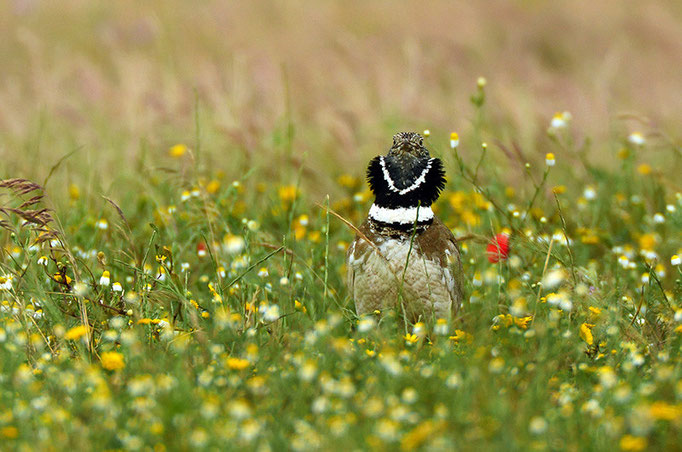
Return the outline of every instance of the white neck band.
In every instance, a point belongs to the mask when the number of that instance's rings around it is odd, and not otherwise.
[[[373,204],[370,209],[369,213],[369,217],[374,220],[384,223],[393,224],[397,223],[404,224],[410,224],[415,222],[416,220],[420,223],[431,221],[434,217],[431,207],[393,208],[385,208]],[[417,220],[417,210],[419,216]]]

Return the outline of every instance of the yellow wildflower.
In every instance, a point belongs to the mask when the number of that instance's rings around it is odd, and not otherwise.
[[[217,180],[211,180],[206,187],[206,191],[210,194],[214,194],[219,190],[220,186],[220,182]]]
[[[652,417],[657,420],[674,421],[678,419],[682,418],[682,405],[671,405],[666,402],[662,401],[657,401],[652,404],[649,409]]]
[[[304,313],[308,312],[307,311],[306,307],[298,300],[294,300],[295,309]]]
[[[448,196],[448,200],[451,206],[455,211],[460,212],[462,209],[466,201],[466,196],[464,192],[460,191],[457,191],[452,193]]]
[[[289,203],[296,199],[297,195],[297,188],[292,185],[285,186],[279,187],[278,191],[278,195],[281,201],[285,203]]]
[[[60,273],[55,273],[54,276],[55,281],[59,283],[61,283],[70,284],[72,280],[68,275],[63,275]]]
[[[349,174],[345,173],[338,177],[337,182],[342,186],[348,188],[352,188],[358,185],[359,185],[359,179]]]
[[[461,214],[461,218],[464,223],[468,226],[474,227],[480,225],[481,221],[479,216],[470,210],[466,209],[468,210],[464,210]]]
[[[589,345],[592,345],[594,342],[593,336],[591,330],[594,326],[594,324],[583,323],[580,327],[579,334],[582,339]]]
[[[651,174],[652,170],[651,166],[645,163],[644,164],[640,164],[637,168],[638,173],[639,173],[642,175],[647,175]]]
[[[451,149],[455,149],[458,147],[459,143],[459,137],[458,133],[454,132],[453,131],[450,135],[450,145]]]
[[[417,335],[413,334],[406,334],[404,337],[405,340],[407,345],[415,343],[419,340],[419,337]]]
[[[170,148],[168,152],[171,157],[178,158],[182,157],[188,150],[187,146],[183,144],[176,144]]]
[[[591,305],[588,309],[591,316],[596,318],[600,316],[602,311],[601,310],[600,308],[592,306]]]
[[[473,340],[473,336],[470,334],[462,330],[456,329],[454,335],[450,336],[449,335],[449,339],[455,342],[465,341],[470,344]]]
[[[644,450],[647,446],[647,442],[646,438],[630,435],[629,434],[622,437],[619,444],[622,451],[631,451],[635,452]]]
[[[581,237],[581,242],[585,244],[599,244],[600,240],[598,236],[593,232],[588,230]]]
[[[87,327],[83,325],[79,325],[70,329],[65,333],[64,338],[68,340],[77,340],[79,339],[88,333],[88,329]]]
[[[620,159],[623,160],[627,159],[629,157],[630,153],[629,149],[625,148],[621,148],[618,152],[618,154],[617,154]]]
[[[555,157],[553,153],[547,153],[545,157],[546,165],[552,167],[550,166],[554,166],[556,162]]]
[[[10,439],[16,439],[18,436],[18,430],[16,427],[12,426],[5,426],[0,429],[0,437]]]
[[[122,354],[117,352],[104,352],[101,356],[101,364],[104,369],[114,371],[124,369],[125,365],[124,359]]]
[[[71,200],[78,200],[80,197],[80,191],[78,187],[74,184],[73,183],[69,185],[69,196]]]
[[[646,140],[644,134],[638,131],[631,133],[628,137],[628,141],[633,144],[639,146],[645,144]]]
[[[525,316],[523,317],[514,317],[514,322],[516,326],[524,330],[528,328],[528,323],[532,320],[532,316]]]
[[[445,427],[445,425],[443,421],[436,423],[430,420],[426,420],[415,427],[402,438],[400,445],[402,450],[414,450],[420,447],[438,431]]]
[[[481,193],[473,192],[471,195],[471,199],[473,203],[477,209],[486,210],[490,209],[491,205],[491,204]]]
[[[295,223],[293,227],[294,229],[294,234],[295,240],[302,240],[305,236],[307,231],[306,228],[298,223]]]
[[[232,370],[243,370],[247,368],[250,364],[248,360],[240,358],[230,357],[229,356],[226,363],[228,368]]]
[[[639,240],[639,245],[641,249],[650,251],[653,250],[657,242],[657,239],[655,235],[651,233],[640,235]]]

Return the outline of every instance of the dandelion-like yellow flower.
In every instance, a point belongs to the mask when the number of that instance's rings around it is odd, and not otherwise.
[[[466,341],[467,343],[471,343],[473,340],[473,336],[470,334],[462,330],[456,329],[453,336],[449,336],[449,340],[456,342]]]
[[[448,200],[451,206],[455,211],[460,212],[463,210],[467,198],[466,194],[462,191],[457,191],[452,193],[448,196]]]
[[[206,187],[206,191],[210,194],[214,194],[219,190],[220,186],[220,182],[217,180],[211,180]]]
[[[417,342],[419,339],[419,337],[415,334],[406,334],[404,337],[405,340],[407,345],[410,345]]]
[[[444,420],[437,423],[430,420],[426,420],[419,424],[402,437],[400,445],[402,450],[413,450],[417,449],[425,443],[430,438],[434,436],[434,434],[446,427]]]
[[[87,327],[83,325],[79,325],[70,329],[65,333],[64,338],[68,340],[77,340],[79,339],[88,333],[88,329]]]
[[[345,173],[338,177],[337,182],[342,186],[348,188],[353,188],[358,185],[359,185],[359,179],[349,174]]]
[[[672,405],[664,401],[657,401],[652,404],[649,409],[652,417],[657,420],[674,421],[678,419],[682,419],[682,405]]]
[[[638,173],[642,175],[647,175],[651,174],[652,170],[651,166],[649,164],[643,163],[644,164],[640,164],[637,168]]]
[[[189,149],[186,145],[182,144],[176,144],[169,149],[169,155],[174,158],[179,158],[183,156]]]
[[[461,218],[462,222],[468,226],[474,227],[479,225],[481,222],[480,216],[473,212],[473,211],[466,209],[468,210],[464,210],[461,214]]]
[[[53,275],[56,282],[61,283],[70,284],[72,280],[68,275],[62,275],[61,273],[57,273]]]
[[[79,199],[80,197],[80,191],[78,187],[74,184],[73,183],[69,185],[69,198],[74,201]]]
[[[298,300],[294,300],[294,305],[296,310],[301,312],[306,313],[307,311],[306,307]]]
[[[0,437],[8,439],[16,439],[18,436],[19,431],[16,427],[12,426],[5,426],[0,429]]]
[[[532,319],[532,316],[525,316],[523,317],[514,317],[514,322],[517,327],[524,330],[528,328],[528,325]]]
[[[640,235],[639,240],[639,245],[642,250],[646,250],[650,251],[654,249],[658,241],[655,235],[651,233]]]
[[[621,148],[618,152],[617,154],[620,159],[623,160],[627,159],[630,155],[630,150],[627,148]]]
[[[101,364],[104,369],[113,371],[122,370],[125,366],[124,358],[122,354],[117,352],[104,352],[101,356]]]
[[[598,317],[600,316],[602,311],[600,308],[592,306],[589,306],[588,309],[590,313],[590,315],[594,317]]]
[[[591,330],[594,326],[594,324],[583,323],[580,327],[579,332],[580,337],[589,345],[592,345],[594,342],[593,336]]]
[[[240,358],[239,358],[232,357],[228,358],[226,363],[228,368],[232,370],[243,370],[249,367],[250,364],[248,360]]]
[[[278,188],[278,195],[281,201],[285,203],[289,203],[295,200],[297,196],[297,190],[296,186],[292,185],[283,186]]]
[[[647,446],[647,442],[646,438],[627,434],[622,437],[619,443],[621,450],[626,451],[630,451],[635,452],[644,450]]]

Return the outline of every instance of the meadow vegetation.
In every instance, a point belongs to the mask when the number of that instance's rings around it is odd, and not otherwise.
[[[423,450],[678,450],[682,441],[682,168],[679,124],[682,119],[681,81],[673,61],[682,60],[682,10],[675,1],[614,7],[541,2],[490,2],[490,8],[436,1],[427,8],[416,2],[389,9],[389,2],[324,4],[299,8],[277,1],[228,6],[219,2],[112,2],[16,0],[0,4],[0,251],[0,450],[289,450],[325,449]],[[389,147],[393,133],[403,130],[423,131],[427,148],[445,162],[449,185],[433,209],[460,239],[468,283],[465,304],[456,318],[410,325],[390,310],[358,319],[344,286],[344,254],[354,232],[342,219],[359,226],[373,199],[363,178],[366,162]],[[507,234],[511,250],[502,258],[486,252],[490,238]]]

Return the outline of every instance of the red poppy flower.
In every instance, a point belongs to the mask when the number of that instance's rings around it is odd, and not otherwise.
[[[499,233],[490,241],[486,248],[486,253],[488,260],[492,263],[496,263],[502,260],[508,259],[509,253],[509,235],[505,233]]]
[[[197,253],[199,257],[203,257],[206,256],[207,252],[206,246],[204,242],[198,242],[197,247]]]

